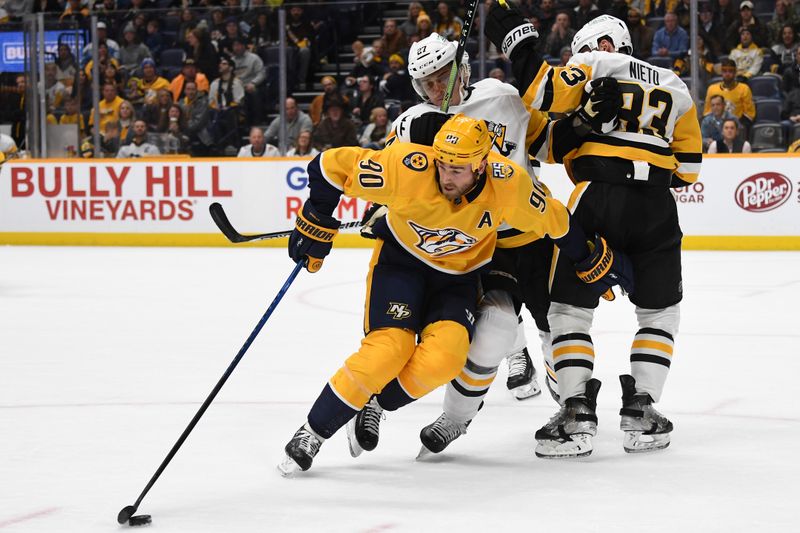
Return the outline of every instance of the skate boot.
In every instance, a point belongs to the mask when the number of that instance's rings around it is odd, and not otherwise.
[[[313,460],[325,439],[319,436],[305,423],[294,435],[285,448],[286,455],[283,461],[277,467],[283,477],[290,477],[299,471],[306,471],[311,467]]]
[[[508,369],[507,389],[513,394],[516,399],[521,400],[535,396],[541,393],[541,389],[538,383],[536,371],[526,347],[521,351],[515,353],[507,357]]]
[[[586,384],[585,396],[577,396],[566,399],[565,403],[549,422],[536,432],[535,437],[538,443],[535,452],[536,456],[543,458],[568,458],[589,456],[593,451],[591,438],[597,434],[596,398],[601,384],[599,380],[592,378]]]
[[[386,417],[375,396],[373,396],[360,412],[348,422],[346,429],[350,452],[352,457],[357,457],[364,451],[373,451],[377,446],[379,438],[379,429],[380,421]]]
[[[622,387],[622,401],[620,429],[625,432],[623,446],[626,452],[631,453],[647,452],[667,448],[670,443],[670,434],[673,429],[672,423],[652,406],[653,401],[650,394],[636,391],[635,378],[629,375],[621,375],[620,380]]]
[[[428,455],[442,452],[448,445],[461,435],[466,433],[467,428],[471,421],[468,421],[464,423],[456,422],[443,413],[432,423],[422,429],[420,433],[420,439],[423,445],[416,459],[422,459]]]

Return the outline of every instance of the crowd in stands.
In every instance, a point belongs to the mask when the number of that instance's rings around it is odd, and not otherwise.
[[[382,148],[394,117],[418,100],[406,68],[409,46],[433,32],[458,39],[467,1],[365,3],[334,1],[283,2],[268,0],[0,0],[0,22],[13,22],[27,12],[46,12],[51,19],[88,31],[90,16],[97,15],[97,74],[100,85],[99,119],[100,147],[93,146],[92,81],[95,72],[93,43],[78,50],[65,43],[47,61],[44,73],[47,98],[47,122],[53,124],[77,124],[84,140],[81,156],[128,157],[162,154],[270,156],[279,154],[280,106],[284,106],[288,154],[305,155],[341,145]],[[700,0],[699,11],[700,110],[704,148],[710,152],[781,151],[800,137],[800,0]],[[571,57],[570,43],[577,29],[604,12],[627,21],[637,57],[675,71],[689,84],[689,0],[523,0],[516,2],[540,33],[539,50],[552,65],[564,65]],[[507,59],[489,44],[487,75],[513,83]],[[288,99],[279,102],[280,31],[287,42]],[[477,38],[467,44],[476,81]],[[365,25],[378,26],[380,34],[358,39]],[[393,18],[382,15],[387,8],[405,10],[405,16]],[[286,28],[279,28],[277,6],[285,8]]]

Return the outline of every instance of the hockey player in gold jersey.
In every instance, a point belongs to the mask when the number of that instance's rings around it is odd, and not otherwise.
[[[650,451],[668,446],[672,424],[651,405],[660,399],[671,361],[674,338],[678,328],[682,287],[680,254],[681,236],[676,206],[669,188],[695,182],[701,162],[701,135],[695,107],[684,83],[672,72],[633,58],[631,38],[623,21],[604,14],[583,26],[573,38],[573,56],[565,67],[551,67],[535,52],[537,34],[517,10],[493,6],[487,18],[486,35],[509,57],[524,101],[535,109],[554,112],[569,112],[585,100],[587,89],[598,84],[617,84],[623,95],[617,123],[599,124],[579,148],[564,158],[565,167],[576,186],[569,203],[570,213],[587,234],[602,233],[610,246],[629,255],[633,264],[635,288],[628,296],[635,305],[639,327],[630,351],[631,374],[620,376],[623,391],[621,428],[625,433],[623,445],[627,452]],[[591,438],[596,432],[596,397],[601,383],[592,377],[595,350],[589,333],[599,293],[577,283],[564,270],[569,261],[557,254],[551,274],[551,303],[548,319],[551,327],[553,358],[563,408],[536,434],[538,457],[571,457],[591,454]]]
[[[589,250],[584,233],[571,223],[567,208],[536,187],[524,169],[491,151],[492,140],[484,122],[458,114],[446,122],[434,139],[433,147],[397,142],[382,151],[348,147],[330,150],[316,157],[308,166],[310,192],[289,242],[289,253],[294,261],[306,260],[309,271],[319,270],[340,224],[331,215],[342,194],[388,205],[390,213],[375,226],[376,242],[368,274],[364,326],[365,335],[360,348],[327,383],[309,412],[307,420],[285,447],[287,456],[278,467],[285,476],[309,468],[321,445],[371,401],[392,412],[456,377],[464,364],[474,323],[480,271],[491,261],[498,226],[505,221],[519,229],[553,237],[563,253],[573,258],[576,269],[595,284],[621,284],[631,289],[627,259],[620,255],[612,261]]]

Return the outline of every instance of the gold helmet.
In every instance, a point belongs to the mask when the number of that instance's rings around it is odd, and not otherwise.
[[[435,158],[443,163],[457,165],[464,165],[471,164],[474,172],[491,150],[492,142],[486,123],[482,120],[475,119],[459,113],[449,119],[441,128],[434,138],[433,146]]]

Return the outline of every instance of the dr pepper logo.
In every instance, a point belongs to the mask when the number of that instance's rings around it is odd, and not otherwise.
[[[773,172],[765,172],[748,177],[740,183],[735,192],[735,199],[738,206],[749,212],[763,212],[772,210],[782,205],[790,198],[792,189],[791,183],[788,178],[781,174]]]

